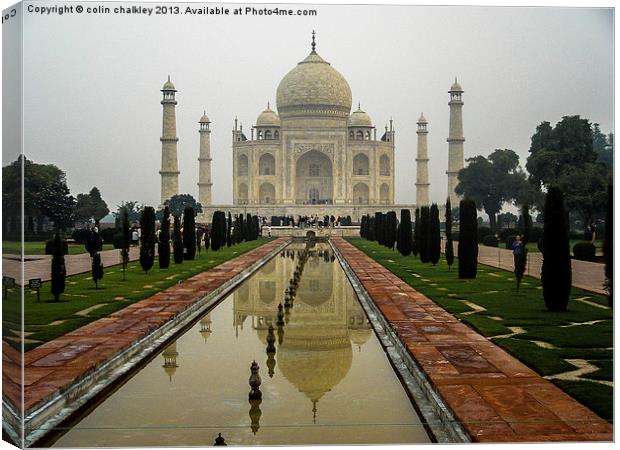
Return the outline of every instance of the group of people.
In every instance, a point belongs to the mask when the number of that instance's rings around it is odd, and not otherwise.
[[[321,215],[315,215],[305,216],[298,215],[297,218],[293,216],[276,218],[272,218],[271,225],[276,226],[284,226],[304,228],[310,227],[315,228],[339,227],[349,224],[347,218],[339,216],[329,215],[319,216]],[[263,216],[262,221],[264,227],[267,223],[267,220]]]

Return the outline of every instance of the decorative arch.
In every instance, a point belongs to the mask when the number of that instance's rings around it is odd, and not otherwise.
[[[363,183],[357,183],[353,188],[353,202],[356,204],[369,204],[369,189],[367,184]]]
[[[360,153],[354,156],[353,163],[353,175],[369,175],[369,159],[364,153]]]
[[[248,176],[248,160],[247,155],[243,154],[238,157],[237,164],[237,175],[240,176]]]
[[[275,187],[270,183],[261,183],[259,190],[259,204],[271,204],[275,203]]]
[[[387,183],[383,183],[380,187],[380,203],[383,204],[387,204],[389,203],[390,195],[390,189]]]
[[[389,176],[391,171],[390,162],[390,158],[386,155],[385,154],[380,157],[380,175],[383,176]]]
[[[300,156],[296,163],[295,192],[297,204],[329,204],[333,203],[333,168],[331,159],[325,154],[316,150],[312,150]]]
[[[264,136],[266,140],[270,140],[271,138],[271,130],[266,130]]]
[[[268,152],[260,157],[259,162],[259,175],[275,175],[275,159],[273,155]]]
[[[248,200],[248,187],[245,183],[241,183],[238,187],[238,203],[241,204],[247,204]]]
[[[358,140],[363,140],[364,138],[364,136],[363,131],[359,130],[360,131],[357,131],[356,135]]]

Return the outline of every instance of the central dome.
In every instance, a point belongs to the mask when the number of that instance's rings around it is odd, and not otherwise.
[[[316,52],[312,51],[309,55],[287,74],[280,83],[277,90],[277,107],[279,115],[283,118],[295,116],[324,116],[344,118],[348,118],[351,110],[352,102],[351,90],[345,78],[327,62],[320,57]]]

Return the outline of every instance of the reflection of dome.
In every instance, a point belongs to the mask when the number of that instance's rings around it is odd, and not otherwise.
[[[269,104],[267,109],[262,112],[258,117],[256,123],[257,127],[261,126],[278,127],[280,126],[280,120],[277,113],[270,109]]]
[[[370,328],[360,328],[358,329],[354,329],[350,330],[351,342],[356,345],[360,348],[370,339],[372,332]]]
[[[361,110],[361,105],[358,105],[358,109],[350,115],[348,125],[350,127],[372,127],[372,121],[369,115],[365,112]]]
[[[352,98],[351,89],[343,76],[317,54],[313,50],[309,55],[288,73],[279,84],[277,91],[277,108],[281,117],[293,116],[314,115],[340,117],[347,118],[351,110]]]
[[[331,265],[325,264],[319,261],[320,256],[312,256],[306,265],[298,286],[296,298],[302,302],[310,306],[316,307],[323,304],[332,299],[332,294],[334,286],[333,269]]]
[[[284,343],[278,350],[278,363],[281,372],[287,380],[293,384],[299,391],[304,393],[312,402],[317,401],[344,379],[350,369],[352,362],[352,351],[350,343],[342,341],[336,338],[336,342],[331,346],[325,346],[324,342],[320,343],[320,348],[296,346],[292,336],[286,335]],[[312,342],[304,339],[306,345]]]

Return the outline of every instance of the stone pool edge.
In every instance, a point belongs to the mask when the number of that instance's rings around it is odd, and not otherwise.
[[[44,438],[47,434],[120,378],[129,374],[144,360],[154,353],[167,341],[195,320],[209,308],[215,305],[240,284],[248,278],[289,244],[291,239],[287,239],[239,273],[219,286],[199,300],[193,303],[165,324],[133,342],[130,346],[120,351],[100,365],[94,370],[68,386],[51,398],[28,411],[23,422],[23,445],[28,448]],[[13,410],[12,406],[3,401],[3,415],[8,414],[12,417],[19,417],[18,412]],[[16,430],[5,430],[9,435],[13,435]]]
[[[381,312],[333,241],[329,238],[329,243],[354,290],[363,308],[393,367],[398,373],[403,385],[410,397],[414,400],[416,409],[422,416],[425,427],[437,443],[472,443],[471,438],[460,423],[454,416],[452,411],[430,382],[419,365],[413,358]]]

